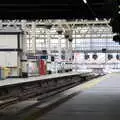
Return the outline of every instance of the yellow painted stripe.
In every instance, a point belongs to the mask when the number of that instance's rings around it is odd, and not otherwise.
[[[108,75],[104,76],[103,76],[99,78],[94,79],[83,84],[79,86],[81,90],[85,90],[93,87],[99,83],[107,79],[108,77]]]

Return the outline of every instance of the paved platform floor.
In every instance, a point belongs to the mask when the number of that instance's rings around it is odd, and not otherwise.
[[[67,76],[78,75],[88,74],[84,72],[69,72],[67,73],[60,73],[47,75],[43,75],[38,77],[34,77],[22,78],[9,78],[4,80],[0,80],[0,87],[11,85],[24,83],[37,81],[42,80],[50,79],[63,77]]]
[[[76,96],[69,100],[65,102],[51,111],[46,114],[38,119],[36,120],[116,120],[120,119],[120,73],[114,73],[107,75],[106,79],[102,81],[93,87],[89,88],[90,89],[85,90]]]

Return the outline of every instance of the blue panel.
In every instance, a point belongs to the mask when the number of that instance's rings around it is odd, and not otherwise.
[[[40,59],[48,59],[48,56],[40,56]]]

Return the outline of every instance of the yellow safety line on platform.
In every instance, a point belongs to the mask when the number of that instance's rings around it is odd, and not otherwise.
[[[68,90],[69,91],[68,94],[77,93],[82,92],[80,91],[84,91],[88,89],[93,87],[104,80],[108,79],[110,76],[109,75],[111,74],[107,75],[97,78],[94,79],[79,85]],[[67,94],[66,92],[65,94]]]
[[[89,81],[81,86],[81,89],[85,90],[86,89],[92,88],[93,87],[104,80],[106,80],[109,75],[107,75],[105,76],[91,80],[92,81]]]
[[[83,91],[88,89],[96,85],[102,81],[107,79],[108,77],[109,79],[109,75],[105,75],[105,76],[100,77],[87,82],[79,85],[68,90],[69,91],[61,94],[64,95],[65,93],[65,96],[68,96],[74,93],[79,93],[82,89]],[[41,111],[39,110],[29,116],[26,117],[22,120],[34,120],[36,118],[37,120],[37,117],[40,117],[40,111],[42,114],[42,109]],[[49,103],[48,108],[50,105]]]
[[[82,84],[76,87],[76,92],[79,88],[80,92],[82,89],[83,91],[93,87],[99,83],[107,79],[107,77],[108,79],[110,74],[107,75],[103,76],[99,78],[96,78],[92,80]]]

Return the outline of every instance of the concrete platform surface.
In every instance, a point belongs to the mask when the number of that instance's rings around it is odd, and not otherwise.
[[[83,72],[69,72],[67,73],[59,73],[55,74],[45,75],[37,77],[22,78],[11,78],[4,80],[0,80],[0,87],[5,86],[11,85],[24,83],[38,81],[39,80],[43,80],[55,78],[65,77],[66,76],[78,75],[82,74],[80,75],[87,74]]]
[[[37,119],[38,120],[116,120],[120,119],[120,73],[114,73],[107,75],[106,79],[101,81],[101,82],[96,85],[91,87],[91,88],[85,90],[76,96],[69,100],[65,102],[59,106],[47,113],[43,116]]]

